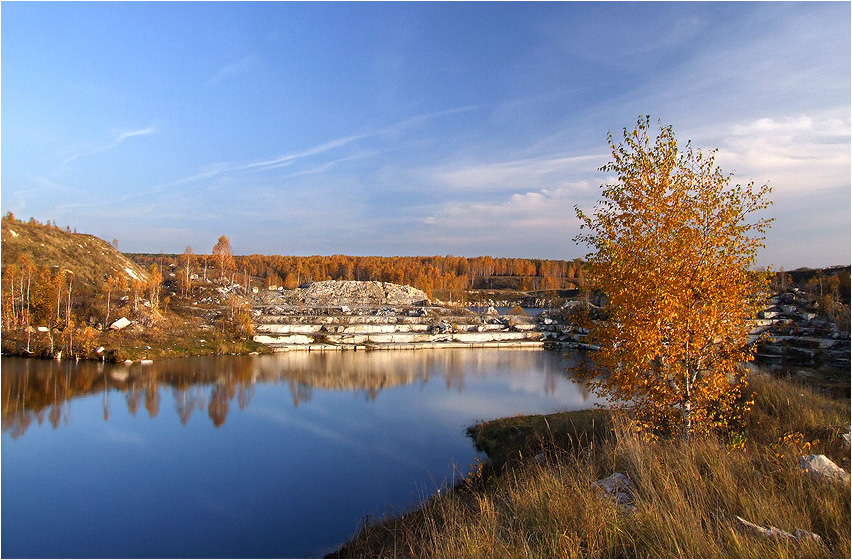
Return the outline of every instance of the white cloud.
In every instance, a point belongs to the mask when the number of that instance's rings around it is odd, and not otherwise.
[[[520,256],[546,258],[570,258],[585,253],[585,249],[576,246],[571,239],[578,233],[579,224],[574,214],[574,204],[582,206],[590,203],[592,194],[597,195],[597,185],[588,180],[557,187],[505,194],[492,201],[466,201],[454,200],[429,206],[409,209],[412,215],[401,220],[412,224],[411,230],[398,220],[381,224],[382,229],[396,231],[399,244],[411,246],[413,251],[438,251],[451,251],[470,256],[476,254],[498,254],[502,256]]]
[[[108,151],[118,146],[126,140],[135,137],[149,135],[156,133],[155,127],[148,127],[143,129],[122,131],[113,134],[113,139],[110,143],[99,145],[77,150],[77,152],[63,161],[64,166],[82,157],[87,157],[99,154]]]
[[[850,127],[847,113],[846,119],[840,118],[835,114],[816,116],[803,115],[778,118],[765,117],[746,123],[734,123],[725,137],[721,139],[717,161],[724,171],[735,171],[735,180],[741,181],[752,179],[758,183],[770,182],[778,194],[798,192],[805,193],[824,188],[850,185]]]

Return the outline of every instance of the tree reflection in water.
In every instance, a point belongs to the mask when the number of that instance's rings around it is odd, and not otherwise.
[[[2,429],[15,438],[22,436],[33,423],[41,425],[46,418],[54,429],[69,422],[68,405],[74,399],[103,393],[104,419],[109,421],[111,392],[122,392],[128,412],[134,417],[143,401],[149,417],[154,418],[160,413],[162,391],[171,391],[175,411],[181,423],[186,424],[195,412],[206,410],[215,427],[224,425],[235,397],[239,410],[245,410],[252,401],[257,383],[287,383],[295,407],[311,401],[313,390],[350,391],[360,394],[368,401],[376,400],[382,390],[397,386],[428,383],[432,377],[443,378],[446,388],[461,393],[465,390],[465,376],[485,376],[494,371],[529,371],[542,368],[540,350],[502,350],[489,351],[453,350],[420,351],[330,352],[323,353],[295,352],[270,356],[211,356],[158,361],[151,364],[116,364],[11,358],[2,358]],[[543,393],[553,395],[559,378],[566,376],[565,368],[572,364],[545,360]],[[584,400],[589,400],[589,389],[584,386],[577,386]]]

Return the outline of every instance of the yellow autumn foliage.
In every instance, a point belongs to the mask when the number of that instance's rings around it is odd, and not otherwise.
[[[601,347],[593,356],[594,367],[583,372],[601,393],[634,410],[639,424],[650,431],[680,430],[687,439],[693,432],[723,427],[742,412],[740,363],[751,360],[752,350],[747,344],[751,321],[765,304],[767,276],[754,270],[755,259],[771,220],[753,216],[768,206],[769,186],[737,185],[714,164],[714,151],[708,155],[688,145],[680,150],[671,126],[661,127],[656,137],[651,137],[648,117],[640,118],[635,129],[618,144],[608,135],[613,159],[600,170],[617,175],[617,181],[603,186],[603,198],[589,215],[576,207],[584,231],[575,239],[595,250],[587,257],[589,286],[606,301],[600,315],[589,321],[590,340]]]

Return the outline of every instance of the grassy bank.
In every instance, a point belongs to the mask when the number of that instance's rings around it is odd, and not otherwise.
[[[214,327],[200,328],[196,322],[179,317],[169,317],[155,327],[141,328],[134,325],[121,331],[99,331],[84,346],[75,341],[73,355],[68,352],[67,334],[60,332],[54,333],[53,353],[46,333],[31,333],[28,341],[27,333],[21,330],[3,332],[2,349],[3,355],[13,356],[51,358],[60,350],[67,359],[74,356],[84,359],[120,362],[127,360],[156,359],[209,355],[246,354],[251,352],[270,353],[269,348],[253,341],[250,337],[237,334]],[[98,353],[98,347],[104,348]]]
[[[751,382],[755,404],[741,430],[684,444],[680,441],[644,442],[623,418],[602,410],[504,419],[473,427],[470,434],[491,459],[486,466],[473,465],[466,479],[453,490],[433,497],[416,511],[364,527],[358,535],[335,554],[344,557],[850,557],[850,486],[803,476],[796,461],[804,453],[823,453],[848,471],[851,454],[841,436],[849,430],[849,400],[824,397],[806,386],[756,373]],[[635,484],[633,513],[622,510],[594,489],[592,483],[617,471],[626,474]],[[820,535],[822,542],[773,540],[758,537],[739,525],[735,515],[762,526],[773,526],[789,532],[802,528]]]

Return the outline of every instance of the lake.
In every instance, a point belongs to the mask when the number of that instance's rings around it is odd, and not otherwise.
[[[4,557],[132,557],[213,558],[317,557],[329,553],[354,534],[368,516],[379,517],[413,508],[431,494],[464,475],[478,454],[464,431],[470,424],[503,416],[590,408],[596,398],[564,372],[574,359],[550,351],[514,349],[448,349],[357,352],[293,352],[273,355],[184,358],[132,365],[2,358],[2,522],[0,553]]]

